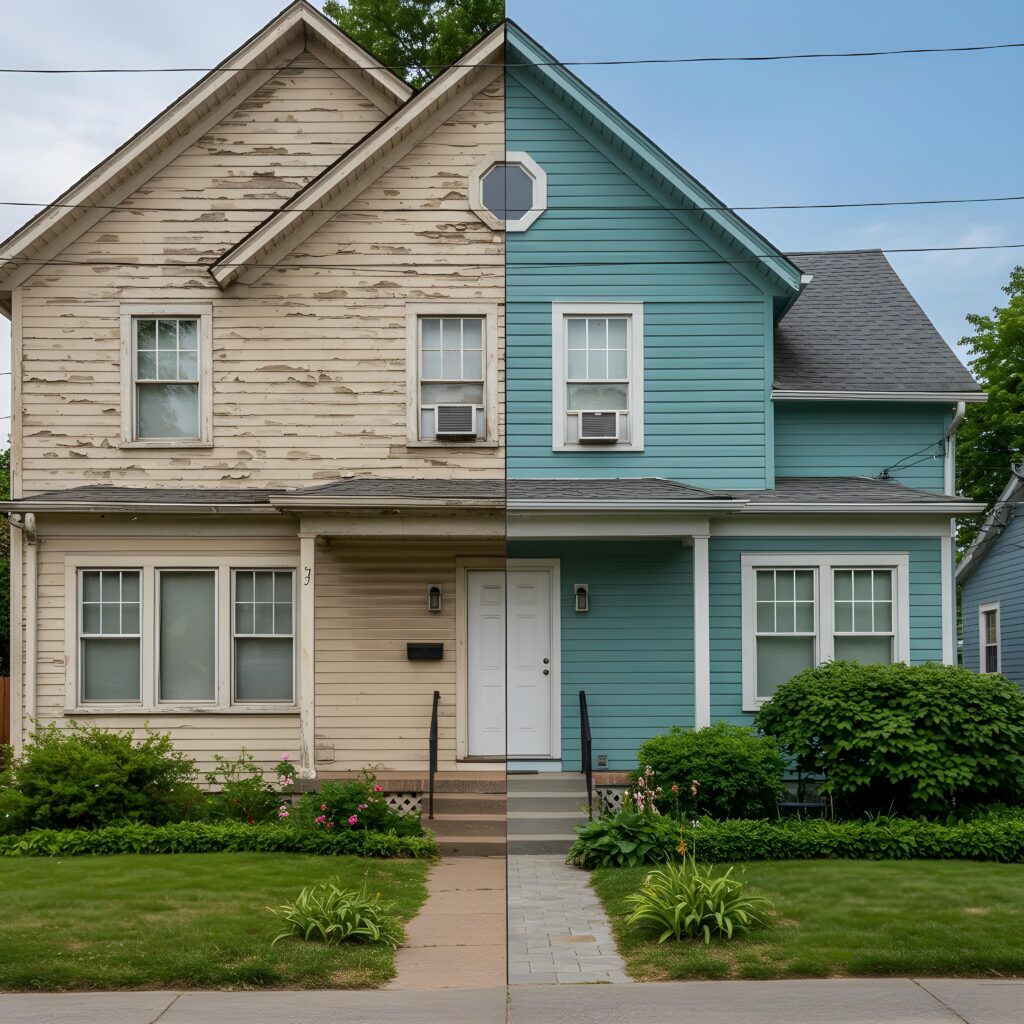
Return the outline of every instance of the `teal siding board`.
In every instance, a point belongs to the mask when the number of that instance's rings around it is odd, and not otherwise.
[[[729,259],[730,249],[709,246],[707,229],[664,207],[654,181],[642,187],[612,148],[594,137],[576,115],[519,72],[506,75],[506,147],[528,152],[548,174],[548,209],[527,231],[506,237],[507,339],[506,365],[507,469],[509,477],[610,477],[634,475],[661,476],[708,487],[771,487],[770,374],[771,298]],[[644,302],[645,451],[551,451],[552,303],[590,300]]]
[[[778,476],[875,476],[890,466],[892,478],[903,485],[942,492],[944,485],[944,437],[949,425],[952,410],[949,405],[884,402],[777,402],[775,406],[775,470]]]
[[[757,552],[801,553],[866,552],[908,552],[910,561],[910,656],[913,663],[942,660],[941,544],[939,538],[825,538],[712,537],[710,542],[711,698],[712,721],[722,719],[748,725],[753,716],[742,712],[741,576],[741,554]]]
[[[509,558],[559,558],[561,589],[562,759],[568,767],[578,766],[580,760],[578,690],[587,690],[596,757],[606,753],[611,770],[635,768],[635,751],[643,740],[676,724],[693,728],[693,672],[692,551],[677,541],[650,541],[509,542]],[[573,585],[580,582],[589,583],[592,609],[584,615],[574,612]]]

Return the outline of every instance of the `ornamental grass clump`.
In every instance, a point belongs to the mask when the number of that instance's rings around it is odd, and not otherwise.
[[[272,945],[286,938],[294,937],[302,940],[329,943],[358,943],[381,944],[395,949],[404,938],[403,928],[393,912],[395,903],[382,900],[380,893],[370,894],[365,883],[360,890],[342,888],[335,878],[302,889],[297,898],[276,908],[266,908],[288,926],[273,939]]]

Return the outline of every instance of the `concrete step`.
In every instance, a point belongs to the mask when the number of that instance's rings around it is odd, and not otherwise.
[[[542,834],[525,834],[508,837],[507,851],[508,855],[523,854],[531,855],[542,854],[566,854],[576,836],[571,835],[567,837]]]
[[[435,817],[424,822],[438,837],[457,836],[506,836],[506,816],[502,814],[439,814],[435,813]]]
[[[549,793],[509,793],[507,806],[510,813],[531,810],[535,808],[542,808],[546,811],[560,811],[568,813],[581,813],[586,801],[584,792],[564,793],[560,791]]]
[[[456,856],[505,856],[507,847],[505,836],[476,836],[451,835],[437,838],[442,857]]]
[[[453,815],[458,814],[503,814],[506,807],[506,795],[502,793],[481,793],[473,792],[451,793],[435,793],[434,804],[435,814]],[[424,806],[427,802],[425,797]]]
[[[509,776],[507,782],[507,789],[509,794],[543,793],[577,793],[586,794],[586,784],[583,776],[578,774],[560,773],[539,773],[535,775]]]
[[[584,823],[588,820],[585,815],[567,816],[560,812],[547,813],[542,812],[510,814],[507,821],[507,833],[509,837],[533,834],[574,837],[573,827]]]

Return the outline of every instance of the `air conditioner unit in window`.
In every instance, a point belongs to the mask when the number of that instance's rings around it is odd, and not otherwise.
[[[580,411],[579,416],[579,443],[613,443],[619,440],[618,411],[603,412],[591,411]]]
[[[477,435],[475,425],[475,406],[468,404],[458,405],[437,405],[436,410],[436,437],[441,440],[470,440],[475,439]]]

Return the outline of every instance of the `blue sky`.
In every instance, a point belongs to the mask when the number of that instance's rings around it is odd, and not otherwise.
[[[1024,135],[1019,126],[1024,77],[1024,50],[977,54],[751,64],[578,68],[579,74],[722,199],[735,205],[1024,194]],[[906,0],[838,2],[707,0],[509,0],[508,14],[563,60],[961,45],[1024,40],[1024,4],[1017,0]],[[286,0],[89,0],[48,0],[46,4],[7,5],[0,43],[0,66],[215,64],[280,10]],[[129,76],[0,76],[0,200],[51,200],[196,80],[197,74]],[[788,250],[877,246],[950,245],[1024,242],[1024,202],[943,208],[745,213],[776,245]],[[947,340],[955,344],[965,331],[964,313],[988,310],[1003,298],[999,290],[1023,251],[893,256],[893,262]],[[24,221],[26,211],[0,208],[0,237]],[[0,317],[0,370],[9,369],[9,325]],[[10,412],[7,389],[0,386],[0,415]]]

